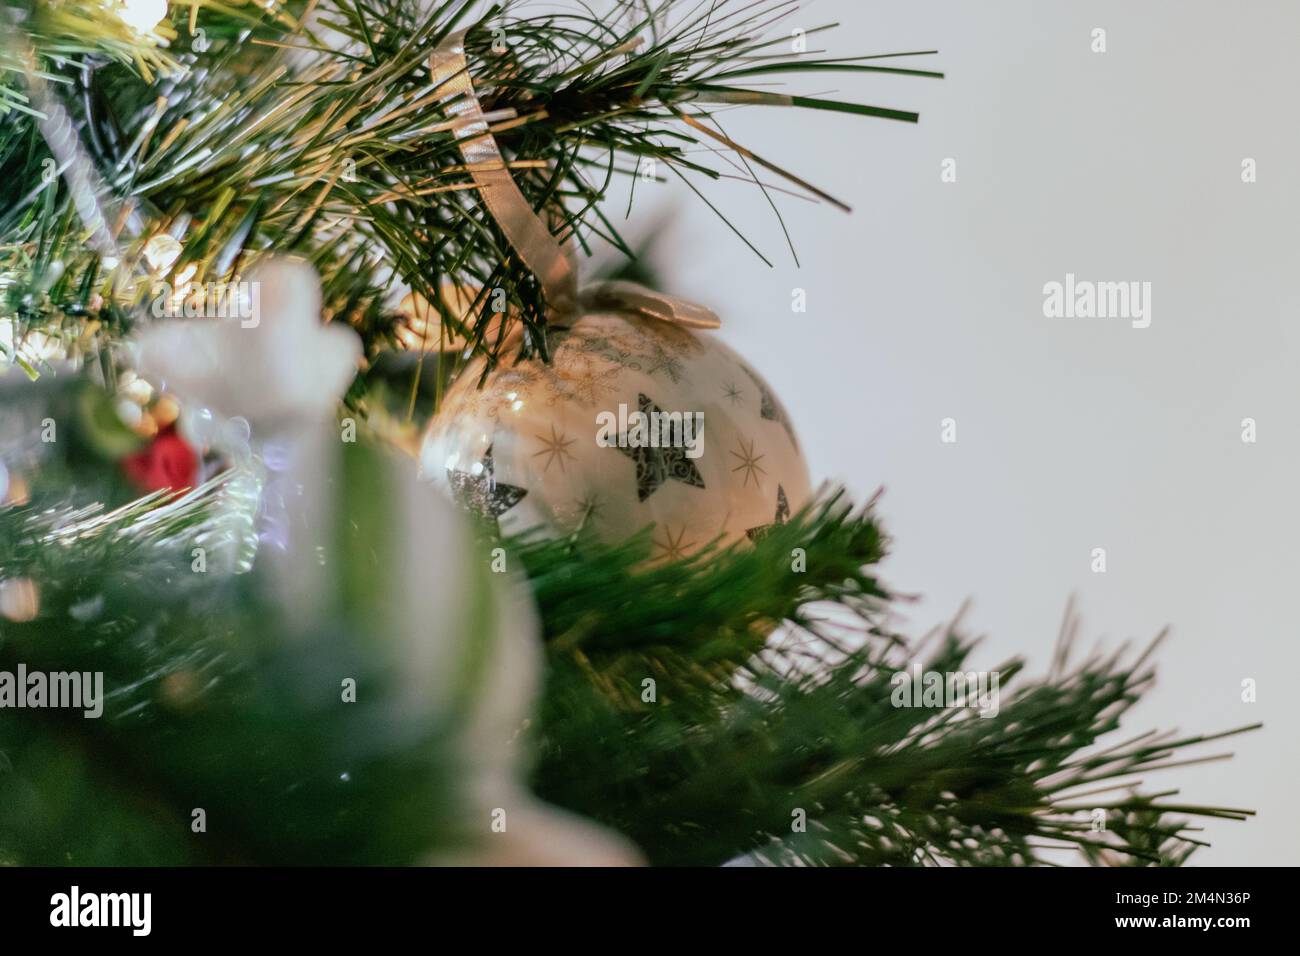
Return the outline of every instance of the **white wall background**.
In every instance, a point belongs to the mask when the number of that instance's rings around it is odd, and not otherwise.
[[[706,192],[775,263],[767,268],[678,183],[633,211],[645,223],[661,201],[680,209],[665,270],[669,288],[718,308],[727,338],[770,379],[792,412],[817,478],[843,479],[863,497],[884,484],[881,510],[896,543],[884,571],[895,588],[925,595],[906,611],[913,634],[942,622],[970,597],[969,627],[989,636],[978,663],[988,668],[1019,652],[1044,669],[1068,599],[1075,594],[1085,636],[1145,642],[1168,623],[1173,633],[1159,655],[1159,686],[1131,718],[1129,731],[1172,726],[1194,734],[1262,720],[1265,730],[1228,742],[1233,761],[1174,770],[1150,779],[1150,787],[1180,786],[1187,799],[1259,810],[1251,823],[1209,823],[1200,864],[1300,864],[1300,743],[1290,684],[1300,668],[1296,599],[1300,417],[1296,271],[1300,225],[1299,4],[1292,2],[956,2],[824,0],[806,5],[790,27],[839,20],[842,28],[811,44],[841,55],[939,48],[916,64],[947,72],[944,80],[833,75],[790,79],[787,89],[921,111],[920,125],[770,109],[733,110],[722,117],[731,136],[854,205],[852,216],[794,200],[781,200],[803,267],[795,268],[772,213],[753,187],[721,183]],[[1122,320],[1044,319],[1042,286],[1068,272],[1083,278],[1152,282],[1152,325],[1140,331]],[[940,419],[958,420],[957,445],[939,442]],[[794,287],[807,289],[808,314],[790,314]],[[1094,547],[1107,548],[1108,573],[1089,571]],[[1258,443],[1241,442],[1242,418],[1258,420]],[[1244,157],[1258,161],[1258,183],[1240,181]],[[1093,27],[1107,30],[1107,53],[1090,51]],[[1258,681],[1258,703],[1240,701],[1244,678]],[[945,157],[957,160],[957,183],[939,181]]]

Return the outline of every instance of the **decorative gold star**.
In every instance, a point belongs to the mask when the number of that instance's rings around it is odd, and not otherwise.
[[[661,549],[661,558],[666,561],[673,561],[682,559],[689,550],[694,547],[695,542],[683,542],[687,529],[684,524],[675,537],[668,526],[664,527],[665,541],[654,541],[655,545]]]
[[[543,445],[541,450],[533,453],[533,457],[546,456],[543,467],[543,472],[548,473],[550,465],[558,459],[561,472],[565,473],[565,458],[574,459],[573,453],[568,450],[568,446],[574,443],[575,439],[569,439],[566,435],[557,433],[554,424],[550,424],[550,430],[551,434],[549,438],[540,434],[535,436]]]
[[[754,443],[751,439],[746,449],[743,438],[738,438],[739,451],[732,450],[728,453],[738,458],[741,463],[732,468],[733,472],[743,471],[743,478],[742,487],[746,487],[751,476],[755,482],[756,486],[760,485],[758,475],[767,473],[758,463],[766,455],[754,455]]]
[[[575,511],[580,515],[575,530],[580,532],[590,522],[594,523],[602,519],[605,506],[605,502],[596,492],[588,490],[579,498],[573,502]]]

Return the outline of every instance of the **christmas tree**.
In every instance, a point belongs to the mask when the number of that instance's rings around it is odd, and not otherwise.
[[[0,389],[0,861],[13,864],[342,863],[424,862],[1033,866],[1062,856],[1100,865],[1180,865],[1198,845],[1196,818],[1244,819],[1250,811],[1189,803],[1136,779],[1206,753],[1215,738],[1121,729],[1154,678],[1153,651],[1079,654],[1070,612],[1047,674],[1033,678],[1019,658],[975,672],[971,640],[957,624],[916,643],[898,633],[881,567],[889,546],[872,500],[810,483],[792,422],[759,374],[713,339],[714,313],[664,293],[606,207],[615,180],[677,177],[708,204],[707,181],[739,176],[766,202],[788,190],[835,205],[835,198],[727,135],[727,109],[824,110],[838,123],[916,121],[906,110],[789,93],[771,81],[849,72],[935,78],[921,51],[832,57],[815,49],[835,25],[790,30],[791,2],[619,3],[552,12],[458,1],[5,0],[0,83]],[[614,248],[628,263],[578,282],[590,251]]]

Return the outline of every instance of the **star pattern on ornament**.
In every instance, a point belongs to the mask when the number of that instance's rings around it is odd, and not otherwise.
[[[627,435],[623,432],[620,436],[618,451],[633,460],[635,464],[635,478],[638,500],[643,502],[666,481],[675,480],[694,487],[705,488],[705,483],[693,460],[687,457],[685,447],[627,447]],[[648,417],[662,410],[646,395],[638,394],[638,409]]]
[[[602,519],[605,506],[605,502],[600,495],[593,491],[588,491],[574,502],[575,509],[581,516],[578,521],[577,527],[578,531],[586,526],[589,521],[594,523]]]
[[[786,524],[791,515],[791,511],[786,494],[782,485],[778,484],[777,489],[776,508],[774,518],[771,523],[757,526],[746,531],[746,535],[750,541],[758,541],[768,534],[773,527]]]
[[[733,407],[742,400],[742,391],[732,382],[727,382],[722,387],[722,393],[724,398],[728,399]]]
[[[471,471],[458,471],[448,468],[447,473],[453,496],[463,507],[485,519],[496,523],[502,514],[514,506],[527,495],[527,489],[497,481],[495,477],[495,465],[493,457],[493,448],[490,444],[483,457]]]
[[[683,525],[675,536],[670,527],[664,526],[664,541],[655,539],[653,544],[660,549],[660,558],[666,561],[675,561],[683,558],[695,546],[695,542],[686,542],[687,526]]]
[[[790,438],[792,443],[797,450],[799,446],[792,427],[784,410],[773,394],[753,371],[746,367],[742,366],[758,390],[760,398],[760,416],[765,420],[777,422],[783,426]]]
[[[548,473],[552,464],[558,462],[561,473],[565,473],[565,459],[574,460],[575,456],[568,448],[576,440],[568,437],[562,433],[557,433],[555,426],[550,424],[550,437],[539,434],[535,436],[541,443],[543,447],[533,454],[534,458],[546,455],[543,465],[543,474]]]
[[[730,450],[730,454],[739,460],[739,464],[732,468],[733,472],[742,471],[742,487],[746,487],[752,478],[757,488],[760,484],[759,475],[766,474],[765,469],[758,463],[766,456],[762,454],[754,455],[754,441],[750,440],[747,448],[743,438],[738,436],[738,450]]]

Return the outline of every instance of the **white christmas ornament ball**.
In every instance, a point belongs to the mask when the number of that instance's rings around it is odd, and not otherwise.
[[[549,336],[553,361],[501,362],[479,389],[485,359],[472,360],[450,388],[422,443],[421,464],[424,476],[444,486],[464,505],[496,523],[507,534],[540,526],[558,534],[588,527],[605,541],[620,541],[653,523],[654,558],[676,559],[715,541],[756,540],[774,525],[784,523],[809,500],[809,473],[786,412],[767,384],[736,353],[707,332],[695,332],[669,322],[618,311],[592,311]]]

